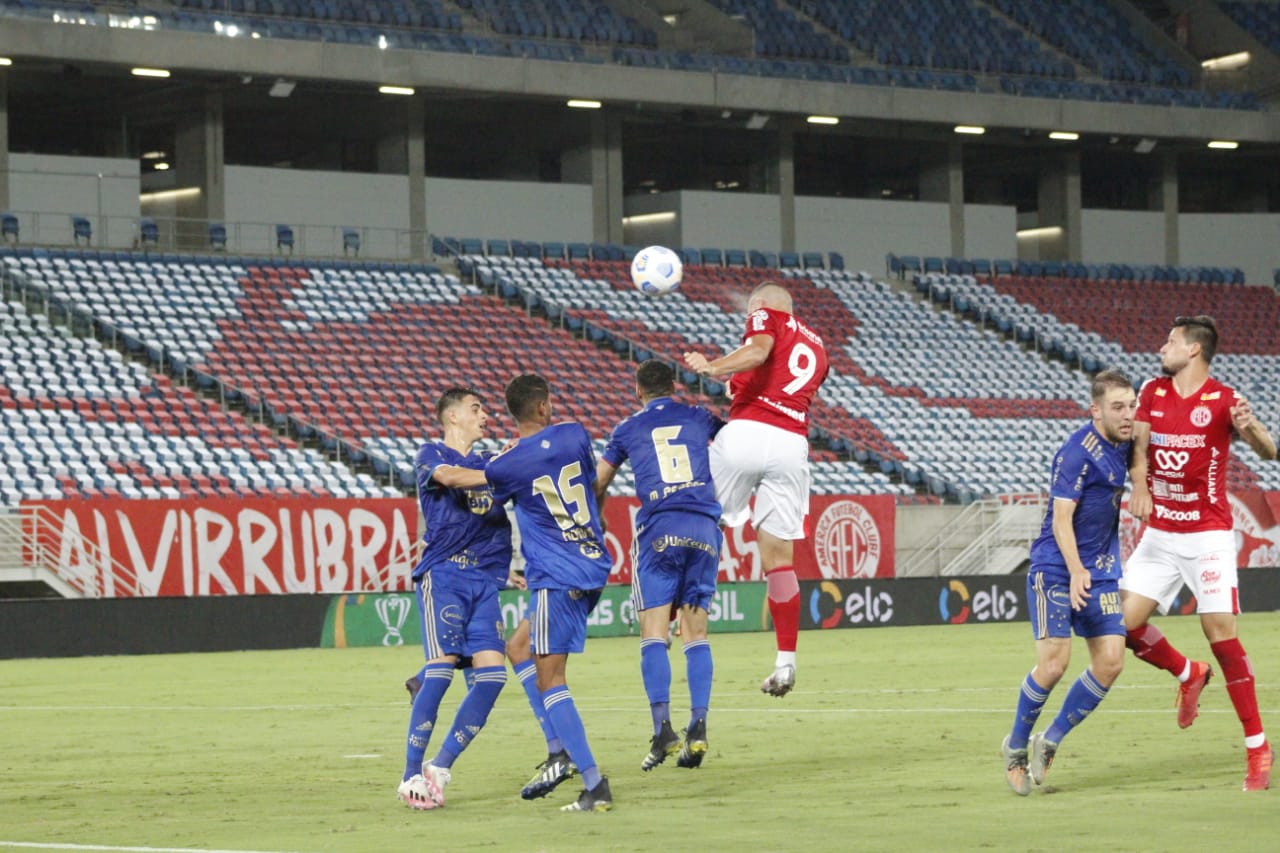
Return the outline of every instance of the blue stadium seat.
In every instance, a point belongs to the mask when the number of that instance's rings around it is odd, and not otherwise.
[[[143,247],[154,246],[158,245],[159,239],[159,231],[157,223],[153,218],[148,217],[144,217],[139,220],[139,244]]]
[[[17,244],[19,236],[19,222],[18,217],[14,214],[9,212],[5,212],[0,215],[0,237],[12,244]]]
[[[92,230],[90,222],[88,218],[83,216],[73,215],[71,217],[73,242],[78,245],[82,239],[87,246],[92,240]]]
[[[277,249],[283,253],[292,254],[294,246],[294,233],[291,226],[283,224],[276,224],[276,235]]]
[[[361,246],[361,238],[358,229],[346,227],[342,229],[342,246],[344,255],[358,256]]]
[[[208,227],[208,237],[210,249],[217,251],[225,251],[227,247],[227,234],[225,225],[222,223],[210,223]]]

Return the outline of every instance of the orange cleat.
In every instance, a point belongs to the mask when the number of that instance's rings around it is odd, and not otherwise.
[[[1208,663],[1197,661],[1191,661],[1191,674],[1185,683],[1179,684],[1179,690],[1176,701],[1177,713],[1177,720],[1179,727],[1184,729],[1190,727],[1199,713],[1199,701],[1201,693],[1210,680],[1213,674],[1213,669]]]
[[[1243,791],[1261,791],[1269,788],[1272,763],[1274,759],[1274,751],[1269,743],[1264,743],[1261,747],[1247,749],[1247,772],[1243,785]]]

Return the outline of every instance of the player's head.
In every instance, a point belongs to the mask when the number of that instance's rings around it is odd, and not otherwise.
[[[645,400],[672,395],[674,391],[675,371],[669,364],[656,359],[650,359],[643,362],[636,371],[636,381],[637,395],[641,400]]]
[[[768,308],[790,314],[794,313],[792,298],[788,290],[777,282],[767,281],[757,286],[751,293],[748,302],[747,313],[751,313],[762,308]]]
[[[1176,316],[1166,342],[1161,348],[1162,370],[1167,376],[1174,376],[1197,358],[1201,359],[1206,367],[1213,360],[1218,343],[1218,333],[1215,322],[1212,317],[1206,315]]]
[[[469,442],[473,442],[483,437],[487,426],[487,416],[480,394],[473,388],[462,386],[453,386],[445,391],[438,400],[436,406],[436,418],[446,433],[446,442],[451,437],[449,433],[456,433],[458,437]]]
[[[536,374],[522,374],[510,381],[505,390],[505,400],[508,411],[518,423],[523,424],[538,421],[549,423],[550,413],[550,388],[547,380]]]
[[[1131,380],[1119,370],[1111,368],[1100,372],[1094,377],[1091,388],[1091,401],[1090,412],[1095,427],[1106,440],[1117,444],[1131,439],[1137,403],[1136,394]]]

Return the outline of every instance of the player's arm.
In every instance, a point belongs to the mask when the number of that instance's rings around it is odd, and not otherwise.
[[[486,486],[487,481],[483,470],[454,465],[439,465],[432,470],[431,479],[444,488],[476,488]]]
[[[597,505],[601,512],[601,518],[603,521],[603,507],[607,494],[607,490],[616,475],[617,468],[601,457],[596,467],[596,481],[594,487]]]
[[[1132,449],[1129,471],[1132,490],[1129,501],[1129,511],[1138,521],[1146,521],[1152,510],[1152,500],[1147,480],[1148,466],[1148,452],[1151,428],[1149,422],[1135,421],[1133,426]]]
[[[1233,426],[1236,431],[1259,456],[1266,460],[1275,460],[1277,456],[1277,447],[1274,439],[1264,425],[1254,416],[1251,406],[1245,398],[1238,396],[1236,402],[1230,409]]]
[[[710,361],[699,352],[685,352],[684,357],[686,365],[700,375],[710,377],[725,376],[753,369],[764,363],[771,352],[774,342],[773,336],[765,334],[752,335],[741,347],[726,355]]]
[[[1073,522],[1078,502],[1056,496],[1053,500],[1053,517],[1052,530],[1055,541],[1068,569],[1070,576],[1070,598],[1072,609],[1082,610],[1090,596],[1091,577],[1080,558]]]

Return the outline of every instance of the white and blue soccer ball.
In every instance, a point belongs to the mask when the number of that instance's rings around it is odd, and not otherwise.
[[[653,295],[659,295],[671,292],[678,288],[682,280],[683,266],[680,257],[671,249],[661,246],[650,246],[638,251],[631,264],[631,274],[634,285],[642,292]]]

